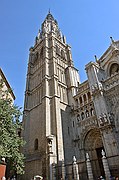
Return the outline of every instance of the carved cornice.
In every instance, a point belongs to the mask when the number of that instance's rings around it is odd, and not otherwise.
[[[101,94],[102,96],[103,92],[103,88],[102,83],[98,82],[99,83],[96,83],[91,86],[92,96],[95,96]]]
[[[113,88],[119,85],[119,73],[115,73],[115,74],[104,81],[102,83],[105,91],[111,90]]]

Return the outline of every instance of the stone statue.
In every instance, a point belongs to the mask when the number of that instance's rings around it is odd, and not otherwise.
[[[38,36],[37,36],[39,40],[41,37],[41,33],[39,28]]]
[[[109,121],[108,120],[106,113],[101,114],[103,115],[103,118],[105,123]]]
[[[76,158],[77,157],[73,156],[73,163],[76,163]]]
[[[99,124],[102,125],[103,125],[104,121],[103,123],[103,118],[100,114],[98,120],[99,118]]]
[[[92,92],[94,92],[95,88],[93,85],[91,86]]]

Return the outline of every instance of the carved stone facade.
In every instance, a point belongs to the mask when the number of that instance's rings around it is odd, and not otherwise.
[[[86,69],[88,80],[82,83],[80,83],[78,72],[73,63],[70,46],[66,43],[66,39],[60,31],[57,22],[49,12],[39,31],[38,35],[36,38],[34,47],[30,48],[27,77],[24,108],[23,123],[24,130],[23,134],[26,144],[24,148],[24,152],[26,157],[25,168],[25,174],[23,179],[28,180],[32,178],[36,175],[40,175],[49,180],[56,179],[67,179],[71,180],[77,176],[74,172],[74,165],[73,157],[76,156],[76,172],[78,174],[80,180],[86,180],[90,174],[93,175],[94,179],[101,175],[105,176],[102,158],[102,149],[105,153],[111,174],[115,175],[119,174],[119,94],[119,42],[112,41],[110,46],[100,59],[95,62],[91,62],[86,65]],[[90,166],[91,170],[86,168]],[[86,154],[88,154],[88,161],[86,155]]]

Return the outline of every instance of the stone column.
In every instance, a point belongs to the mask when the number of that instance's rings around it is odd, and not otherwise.
[[[52,174],[53,176],[53,171],[52,167],[53,169],[52,163],[53,165],[53,146],[52,148],[53,144],[53,135],[49,135],[48,137],[47,135],[47,145],[48,159],[48,173],[47,171],[48,180],[52,180],[53,179]]]
[[[79,179],[78,166],[76,161],[76,157],[74,155],[73,158],[73,170],[74,176],[74,180],[79,180]]]
[[[65,180],[65,167],[64,160],[62,160],[62,180]]]
[[[88,175],[89,180],[93,180],[93,176],[91,164],[90,160],[89,155],[90,154],[86,153],[86,162]]]
[[[103,149],[102,152],[102,160],[104,169],[105,175],[106,180],[109,180],[111,175],[110,172],[109,167],[106,156],[105,157],[105,153]]]
[[[56,168],[55,163],[52,163],[52,180],[56,180]]]

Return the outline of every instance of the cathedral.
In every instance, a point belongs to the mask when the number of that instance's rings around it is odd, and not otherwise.
[[[109,47],[99,59],[95,56],[95,62],[89,62],[85,67],[87,75],[87,80],[81,83],[79,76],[78,71],[75,67],[72,59],[71,48],[67,43],[65,37],[61,32],[58,26],[58,22],[54,18],[50,12],[49,12],[41,26],[37,36],[36,37],[34,46],[30,48],[26,84],[23,119],[23,136],[26,143],[23,149],[26,158],[25,161],[25,173],[22,180],[29,180],[35,177],[41,176],[46,180],[80,180],[89,180],[98,179],[99,176],[102,176],[109,180],[110,176],[115,176],[119,175],[119,41],[115,41],[111,37],[111,43]]]

